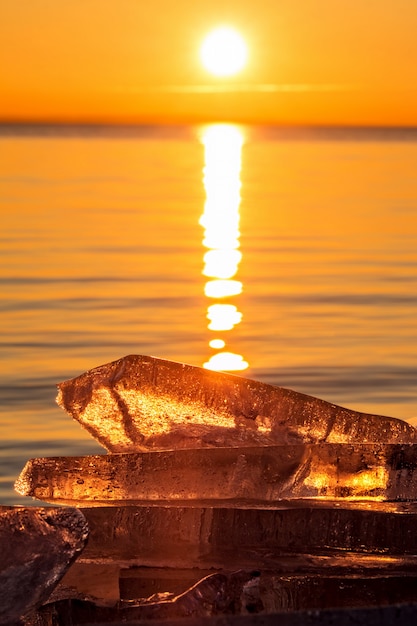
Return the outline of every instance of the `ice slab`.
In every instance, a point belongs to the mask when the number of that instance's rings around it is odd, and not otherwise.
[[[385,606],[401,602],[406,603],[414,600],[417,577],[413,575],[390,575],[360,576],[356,575],[338,576],[284,576],[262,571],[218,572],[203,578],[181,594],[159,593],[147,598],[138,598],[134,601],[120,602],[117,606],[99,609],[91,601],[57,602],[39,612],[43,619],[36,624],[50,624],[48,617],[54,617],[55,622],[77,624],[100,622],[132,623],[163,622],[172,624],[172,620],[207,618],[222,615],[242,616],[260,614],[264,617],[275,614],[280,611],[319,610],[345,607],[350,609],[354,607]],[[281,624],[281,619],[275,622]],[[359,621],[355,623],[369,623]]]
[[[404,570],[388,571],[360,571],[346,567],[342,570],[333,571],[329,568],[313,573],[294,572],[288,571],[284,573],[261,569],[256,571],[257,576],[253,576],[251,595],[262,594],[262,607],[268,612],[285,609],[294,610],[343,606],[349,601],[350,606],[373,605],[380,594],[379,604],[413,600],[417,581],[416,573]],[[68,573],[62,580],[54,592],[48,599],[47,604],[73,599],[93,602],[97,607],[108,606],[114,607],[119,603],[119,608],[145,602],[154,604],[183,594],[205,578],[215,573],[231,575],[227,569],[219,571],[196,569],[183,569],[142,567],[116,568],[114,564],[77,563],[70,568],[71,579],[67,580]]]
[[[108,621],[119,620],[125,622],[143,620],[164,620],[196,617],[200,618],[220,614],[240,614],[240,600],[245,597],[245,585],[254,577],[250,572],[240,571],[232,574],[220,573],[213,574],[204,578],[180,595],[167,598],[163,597],[151,598],[136,602],[125,603],[113,608],[100,608],[98,613]],[[69,602],[64,608],[64,615],[68,616],[69,609],[72,623],[81,623],[90,622],[93,607],[91,602],[79,602],[75,604]]]
[[[259,508],[167,507],[163,506],[141,507],[95,507],[82,509],[90,529],[89,542],[77,563],[113,563],[152,567],[189,568],[224,568],[228,569],[269,567],[285,571],[309,571],[332,566],[364,569],[378,567],[386,571],[398,565],[404,566],[404,559],[410,559],[415,572],[417,548],[417,505],[402,503],[352,503],[347,507],[337,503],[291,501],[274,508]]]
[[[24,616],[44,602],[71,564],[84,548],[88,534],[87,522],[83,514],[75,509],[13,508],[9,509],[2,507],[0,511],[0,544],[1,550],[0,573],[0,624],[15,624]]]
[[[158,593],[174,595],[178,595],[190,588],[203,578],[213,573],[217,570],[209,569],[205,570],[196,568],[174,568],[128,567],[124,567],[115,560],[111,562],[104,562],[87,559],[86,561],[78,561],[73,564],[48,599],[48,603],[71,599],[92,601],[98,606],[115,606],[118,602],[148,598]]]
[[[15,485],[17,493],[34,497],[45,502],[75,504],[82,506],[114,502],[127,504],[161,502],[179,503],[208,501],[215,502],[275,503],[281,499],[302,498],[364,498],[378,500],[417,500],[417,444],[329,444],[325,443],[261,447],[186,449],[76,457],[53,457],[28,460]]]
[[[408,443],[417,442],[417,431],[404,421],[393,418],[360,413],[290,390],[265,384],[237,376],[147,356],[130,355],[111,363],[100,366],[59,385],[57,403],[84,427],[110,452],[129,452],[150,449],[189,448],[262,445],[304,442],[326,442],[337,443],[360,442]]]
[[[251,571],[253,575],[248,584],[241,585],[247,589],[238,590],[244,597],[237,605],[242,612],[260,610],[267,612],[286,610],[318,609],[347,606],[371,606],[375,604],[390,604],[415,600],[416,594],[417,574],[408,572],[352,572],[348,570],[343,572],[288,573],[284,574],[264,569]],[[143,568],[139,567],[121,570],[120,583],[122,603],[146,599],[151,599],[156,603],[162,595],[173,597],[182,594],[212,572],[204,573],[200,570],[175,570],[168,568]],[[231,575],[226,570],[220,573]]]

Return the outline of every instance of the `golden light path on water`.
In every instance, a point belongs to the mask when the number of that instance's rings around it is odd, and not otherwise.
[[[204,229],[203,246],[208,250],[204,255],[204,264],[203,275],[210,279],[205,283],[205,295],[214,301],[207,308],[208,327],[210,331],[223,333],[231,330],[241,322],[242,314],[234,303],[224,302],[224,299],[234,298],[242,292],[242,283],[235,279],[242,256],[239,238],[241,173],[241,155],[244,138],[238,127],[226,124],[220,124],[206,127],[202,135],[205,154],[205,163],[203,171],[203,182],[206,194],[204,212],[199,221]],[[211,348],[219,351],[212,355],[204,365],[207,369],[227,371],[237,371],[246,369],[249,365],[240,354],[224,349],[227,343],[226,338],[215,337],[208,343]]]

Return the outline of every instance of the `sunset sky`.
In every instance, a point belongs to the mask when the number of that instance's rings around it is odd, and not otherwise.
[[[417,125],[417,2],[413,0],[212,0],[153,0],[149,3],[142,0],[2,0],[0,6],[0,121],[163,122],[225,121],[291,124]],[[202,65],[198,51],[209,30],[223,24],[234,26],[244,38],[249,50],[248,64],[238,75],[220,78],[209,74]]]

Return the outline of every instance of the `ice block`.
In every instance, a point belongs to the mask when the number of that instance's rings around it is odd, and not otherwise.
[[[417,444],[321,444],[278,445],[262,447],[184,449],[76,457],[53,457],[28,460],[14,487],[22,495],[28,495],[47,502],[86,505],[92,504],[169,502],[180,504],[186,502],[242,502],[249,504],[275,503],[281,499],[302,498],[325,498],[389,500],[417,500]]]
[[[57,403],[85,428],[110,452],[131,452],[150,449],[195,448],[325,442],[334,443],[406,443],[417,442],[417,431],[410,425],[399,419],[356,412],[301,393],[232,375],[147,356],[130,355],[108,364],[102,365],[59,385]]]
[[[215,507],[203,506],[183,507],[165,506],[95,507],[82,509],[90,529],[89,541],[78,562],[100,562],[126,564],[130,566],[210,569],[217,568],[231,569],[268,567],[283,571],[318,571],[337,562],[339,567],[344,564],[357,568],[378,567],[386,571],[408,558],[416,568],[417,538],[417,505],[413,503],[348,503],[342,507],[339,502],[290,501],[273,508]],[[353,562],[347,558],[354,554]]]
[[[14,624],[45,601],[71,564],[83,550],[88,536],[88,527],[84,515],[76,509],[17,508],[0,507],[0,545],[1,549],[0,572],[0,624]]]

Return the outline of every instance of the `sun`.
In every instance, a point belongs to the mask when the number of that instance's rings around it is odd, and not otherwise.
[[[221,26],[210,32],[204,40],[200,51],[202,63],[207,70],[214,75],[220,77],[232,76],[242,70],[246,65],[248,54],[247,46],[242,36],[234,28],[226,26]]]

